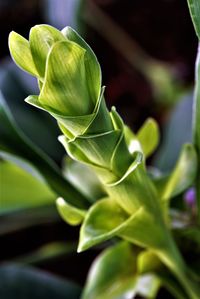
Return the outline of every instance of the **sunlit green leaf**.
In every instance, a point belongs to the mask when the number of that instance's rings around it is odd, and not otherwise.
[[[160,282],[158,278],[154,275],[150,274],[140,275],[137,271],[136,262],[137,254],[129,244],[125,242],[121,242],[107,249],[100,254],[94,262],[90,270],[87,280],[85,288],[83,294],[82,299],[94,299],[102,298],[109,299],[121,299],[132,298],[137,295],[143,296],[149,298],[156,298],[157,293],[160,287]]]
[[[150,118],[145,121],[145,122],[138,132],[137,134],[137,138],[141,145],[142,149],[142,150],[145,156],[146,157],[150,156],[154,151],[158,145],[159,141],[159,130],[158,125],[154,119]]]
[[[86,215],[85,219],[81,228],[80,235],[79,246],[78,251],[86,250],[86,249],[111,238],[115,235],[115,229],[126,221],[128,217],[126,213],[112,200],[106,198],[99,201],[92,206],[89,211]]]
[[[17,33],[13,31],[12,31],[9,36],[9,48],[13,59],[17,65],[21,68],[34,76],[38,76],[37,70],[34,63],[31,52],[30,47],[28,40],[27,40]]]
[[[44,84],[38,99],[42,104],[53,109],[59,111],[63,115],[67,115],[71,116],[76,115],[81,115],[88,114],[93,112],[94,106],[91,100],[86,84],[86,75],[85,71],[84,60],[85,50],[76,44],[69,41],[63,41],[55,44],[52,48],[47,59],[47,64]]]
[[[56,42],[60,41],[65,40],[65,39],[61,32],[53,27],[48,25],[37,25],[33,27],[32,27],[30,31],[30,46],[32,57],[38,72],[41,78],[44,78],[46,61],[47,57],[48,54],[51,48]]]
[[[78,251],[82,251],[111,238],[117,236],[144,247],[149,246],[156,247],[162,246],[165,242],[165,238],[163,235],[162,227],[157,224],[158,219],[154,219],[152,215],[148,213],[145,209],[141,207],[140,209],[131,216],[129,216],[111,199],[106,198],[99,201],[92,206],[89,210],[85,218],[81,228],[79,244]]]
[[[25,208],[39,206],[47,204],[53,204],[56,198],[56,196],[47,186],[43,181],[43,183],[34,177],[29,173],[26,172],[18,166],[7,161],[0,160],[0,214],[12,210]]]
[[[200,12],[200,4],[199,0],[188,0],[188,3],[191,16],[195,30],[198,37],[200,40],[200,18],[199,20]]]
[[[144,273],[153,272],[157,269],[162,268],[162,264],[160,260],[158,258],[153,251],[149,250],[144,250],[146,251],[142,251],[138,256],[137,263],[137,268],[139,273]]]
[[[97,99],[100,95],[101,79],[101,69],[97,59],[94,53],[90,47],[82,38],[77,32],[70,27],[65,27],[62,31],[63,35],[67,37],[69,40],[74,42],[78,44],[83,48],[86,50],[85,57],[85,67],[87,79],[86,83],[90,92],[91,96],[93,100]]]
[[[57,208],[62,219],[71,225],[79,225],[83,220],[85,216],[86,212],[86,211],[79,209],[76,208],[71,205],[68,204],[62,197],[58,198],[56,202]]]
[[[124,299],[128,297],[132,298],[133,295],[135,295],[135,291],[137,280],[136,273],[136,258],[133,253],[130,245],[126,242],[122,242],[106,250],[96,259],[91,268],[89,274],[83,294],[82,299],[102,299],[100,298],[109,299]]]

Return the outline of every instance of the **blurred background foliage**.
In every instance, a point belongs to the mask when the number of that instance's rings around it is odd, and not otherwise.
[[[80,186],[80,173],[88,170],[75,170],[77,166],[73,164],[68,164],[64,150],[57,140],[59,133],[56,123],[45,113],[28,106],[23,100],[27,95],[37,93],[37,85],[35,80],[18,69],[10,59],[7,42],[9,32],[13,30],[27,38],[30,27],[42,23],[48,23],[60,29],[68,25],[73,27],[82,34],[97,55],[102,68],[103,82],[106,86],[106,99],[109,107],[115,105],[127,124],[136,132],[148,116],[157,119],[161,129],[161,143],[155,155],[149,159],[149,163],[164,172],[171,170],[177,159],[182,144],[191,140],[192,93],[194,70],[197,42],[188,11],[187,1],[177,0],[157,0],[153,1],[141,0],[28,0],[0,0],[0,35],[1,39],[0,56],[0,83],[1,97],[7,104],[20,130],[55,162],[46,162],[57,174],[56,166],[63,167],[63,176],[76,185],[90,202],[101,196],[103,192],[96,181],[87,173],[90,186],[89,192]],[[39,175],[34,167],[21,159],[0,154],[0,297],[8,299],[13,297],[24,298],[78,298],[89,268],[95,256],[100,252],[101,248],[77,255],[76,250],[78,235],[78,229],[70,227],[61,220],[57,213],[54,203],[56,195]],[[13,153],[17,148],[17,144],[13,144]],[[45,283],[46,293],[42,290]]]

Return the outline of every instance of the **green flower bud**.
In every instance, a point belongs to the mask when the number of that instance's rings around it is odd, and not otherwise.
[[[16,64],[24,70],[38,78],[40,90],[40,95],[29,100],[29,102],[49,112],[66,117],[81,116],[92,114],[97,107],[100,99],[101,87],[101,72],[99,64],[94,53],[86,43],[75,31],[68,27],[60,31],[48,25],[37,25],[31,29],[28,41],[15,32],[11,32],[9,39],[9,46],[11,54]]]

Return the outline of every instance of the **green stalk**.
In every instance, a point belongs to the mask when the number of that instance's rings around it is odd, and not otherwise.
[[[16,63],[25,70],[33,74],[41,81],[41,73],[44,79],[39,96],[32,96],[25,100],[31,104],[50,113],[57,120],[64,135],[59,138],[71,158],[80,162],[88,164],[96,173],[107,191],[109,198],[98,203],[89,210],[82,226],[82,245],[80,251],[84,248],[84,239],[88,241],[89,235],[93,233],[91,243],[86,249],[94,245],[97,239],[106,240],[113,236],[118,236],[140,246],[154,249],[157,254],[163,262],[179,280],[187,294],[189,299],[199,299],[200,290],[191,276],[164,221],[161,203],[154,185],[148,175],[143,162],[143,153],[136,147],[133,154],[129,152],[125,132],[125,125],[113,107],[109,114],[104,99],[104,88],[101,88],[101,73],[99,64],[93,52],[77,33],[70,28],[63,29],[61,33],[50,26],[41,25],[34,27],[30,36],[30,43],[15,33],[11,34],[9,43],[11,52]],[[194,137],[198,154],[200,154],[200,127],[198,123],[200,119],[200,89],[197,88]],[[93,211],[95,215],[93,224],[88,220]],[[95,227],[98,221],[103,225],[102,230]],[[26,54],[26,60],[21,60],[22,52]],[[94,208],[103,207],[95,213]],[[38,35],[41,39],[41,46],[38,42]],[[199,187],[197,182],[198,196],[199,198]],[[33,62],[30,69],[30,58]],[[107,221],[108,226],[101,223]],[[35,69],[38,63],[39,69]],[[48,45],[50,40],[52,44]]]
[[[196,281],[195,280],[193,273],[189,270],[182,257],[175,243],[170,235],[168,234],[169,235],[168,240],[168,246],[165,248],[159,250],[155,250],[156,254],[177,278],[187,294],[189,299],[199,299],[200,290],[198,282]]]
[[[193,141],[197,152],[198,162],[198,167],[196,180],[195,184],[196,186],[196,190],[197,210],[197,220],[200,225],[200,47],[198,50],[196,62],[195,82],[194,102],[193,113]]]

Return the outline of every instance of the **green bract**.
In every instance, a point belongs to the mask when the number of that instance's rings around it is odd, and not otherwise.
[[[9,39],[9,45],[12,56],[16,63],[24,70],[37,77],[41,91],[39,97],[29,98],[27,101],[41,108],[50,112],[55,113],[55,117],[59,120],[59,115],[64,117],[69,116],[81,116],[93,113],[100,99],[101,85],[101,73],[99,64],[93,52],[90,48],[73,29],[67,27],[61,32],[51,26],[45,25],[39,25],[32,28],[30,32],[29,41],[28,41],[15,32],[11,32]]]
[[[9,40],[10,50],[13,58],[20,67],[38,78],[40,92],[39,96],[29,96],[25,101],[50,113],[57,121],[63,133],[59,138],[70,157],[79,162],[87,164],[96,174],[104,186],[105,197],[92,205],[88,211],[79,208],[75,208],[68,204],[62,198],[57,201],[58,209],[63,219],[74,225],[82,223],[78,251],[85,250],[101,242],[114,237],[119,237],[142,247],[150,248],[155,255],[175,274],[183,286],[188,298],[198,299],[200,291],[189,275],[185,264],[173,240],[166,220],[168,212],[168,203],[172,194],[177,194],[190,185],[196,174],[196,154],[192,145],[187,147],[172,176],[165,180],[161,188],[149,178],[145,165],[145,158],[153,152],[158,143],[159,135],[157,124],[153,120],[149,120],[135,136],[124,124],[114,107],[108,112],[104,98],[104,89],[101,85],[101,72],[99,64],[93,52],[83,39],[71,27],[64,28],[61,32],[47,25],[39,25],[31,29],[29,42],[15,33],[11,33]],[[187,167],[187,175],[182,172],[189,157],[190,160]],[[183,173],[183,178],[179,183],[179,180]]]

